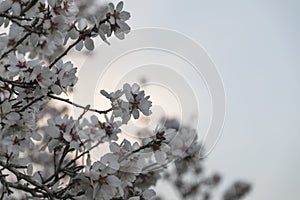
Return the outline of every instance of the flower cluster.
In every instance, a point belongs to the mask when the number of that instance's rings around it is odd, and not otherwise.
[[[12,108],[13,113],[17,113],[24,112],[28,106],[29,107],[37,111],[41,105],[45,104],[48,100],[47,98],[48,94],[57,94],[66,93],[70,87],[72,87],[77,83],[76,70],[71,62],[63,63],[60,59],[51,69],[46,66],[39,60],[27,60],[23,54],[9,54],[8,56],[0,61],[0,69],[2,82],[0,82],[0,101],[9,101]]]
[[[140,112],[144,114],[145,116],[149,116],[151,113],[150,109],[153,103],[149,100],[150,96],[145,96],[144,90],[140,91],[140,86],[135,83],[131,86],[127,83],[123,85],[123,90],[119,90],[115,92],[109,93],[104,90],[100,91],[102,95],[109,99],[110,99],[113,111],[114,118],[115,117],[119,117],[123,120],[122,121],[123,124],[127,124],[131,117],[131,115],[135,118],[133,119],[138,119],[140,115]],[[125,100],[121,98],[124,94],[126,98]]]

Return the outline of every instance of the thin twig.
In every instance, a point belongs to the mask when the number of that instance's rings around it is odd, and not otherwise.
[[[90,36],[91,36],[91,34],[94,30],[96,33],[97,29],[96,31],[96,27],[95,25],[92,29],[84,31],[85,32],[81,32],[81,34],[77,40],[73,43],[60,55],[49,65],[50,70],[61,58],[62,58],[66,55],[67,55],[68,52],[81,41],[84,40],[85,37]],[[102,24],[106,23],[109,19],[109,17],[108,17],[103,20],[102,19],[99,23],[99,27]]]
[[[6,182],[7,186],[9,186],[9,187],[24,191],[31,194],[34,197],[43,198],[47,196],[47,193],[34,189],[36,188],[31,188],[25,185],[18,183],[16,183]],[[41,195],[40,195],[36,193],[41,193]]]
[[[49,65],[50,70],[61,58],[62,58],[66,55],[67,55],[68,52],[75,46],[84,38],[80,37],[72,44],[60,55]]]
[[[29,83],[24,83],[17,81],[12,81],[7,79],[0,76],[0,81],[10,84],[17,87],[26,88],[34,89],[34,85]]]
[[[27,11],[31,9],[38,1],[39,0],[33,0],[21,11],[20,16],[24,15]]]
[[[35,186],[45,191],[50,199],[53,200],[54,198],[53,193],[49,188],[42,184],[34,180],[29,176],[22,173],[15,169],[8,163],[6,163],[1,160],[0,161],[0,165],[14,174],[18,179],[18,180],[22,180],[22,179]]]
[[[31,21],[33,19],[23,17],[21,16],[16,16],[3,13],[0,13],[0,17],[2,17],[10,19],[14,19],[27,21]]]
[[[23,112],[24,111],[32,105],[37,102],[42,100],[45,96],[43,95],[39,97],[34,100],[26,105],[24,107],[17,111],[19,112]]]
[[[20,22],[13,18],[8,18],[11,16],[7,15],[7,18],[11,21],[16,24],[20,27],[24,28],[27,32],[39,34],[42,34],[43,32],[39,30],[33,29],[35,28],[28,25],[22,25]]]
[[[51,94],[48,94],[48,98],[49,97],[53,99],[65,102],[76,107],[86,110],[93,112],[95,112],[99,114],[106,114],[111,111],[112,111],[112,108],[105,110],[102,111],[95,109],[88,108],[87,106],[82,106],[73,102],[68,99],[60,98],[62,97],[55,96]]]
[[[97,143],[87,150],[83,152],[79,155],[75,157],[75,158],[71,160],[63,167],[62,167],[56,172],[48,178],[42,182],[44,185],[49,182],[54,178],[55,178],[57,174],[61,172],[65,169],[66,169],[71,165],[74,163],[83,156],[88,153],[95,148],[101,143],[102,143],[102,140],[99,140]],[[52,186],[57,180],[53,180],[51,183],[47,184],[48,186]],[[65,176],[65,173],[64,175],[58,178],[58,181],[59,180]]]
[[[24,42],[27,38],[28,37],[32,34],[28,32],[28,33],[25,34],[21,39],[17,41],[15,45],[10,49],[5,52],[4,52],[0,58],[1,61],[4,57],[5,57],[11,52],[15,50],[18,46]]]

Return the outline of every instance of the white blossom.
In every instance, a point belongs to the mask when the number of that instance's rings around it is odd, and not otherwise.
[[[125,93],[126,98],[130,104],[130,111],[134,117],[135,119],[139,118],[139,111],[141,111],[144,115],[148,116],[151,114],[150,107],[152,106],[152,102],[148,100],[151,97],[149,96],[145,96],[145,95],[144,91],[140,91],[140,87],[136,83],[131,86],[128,84],[124,84],[123,89]]]

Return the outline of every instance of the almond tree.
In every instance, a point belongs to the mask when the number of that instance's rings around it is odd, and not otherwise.
[[[60,96],[75,87],[78,79],[76,75],[77,69],[72,62],[62,59],[74,48],[79,51],[85,48],[91,52],[94,48],[94,37],[100,37],[102,41],[109,44],[108,38],[113,35],[122,40],[130,31],[127,21],[130,17],[129,12],[123,10],[123,2],[99,6],[93,13],[87,13],[88,5],[82,1],[62,0],[2,0],[0,4],[0,26],[7,27],[8,33],[1,33],[0,38],[0,189],[0,199],[119,199],[142,200],[158,198],[153,188],[158,180],[165,178],[178,189],[183,198],[209,199],[213,188],[217,186],[220,180],[219,175],[207,176],[203,175],[199,155],[200,145],[197,141],[195,130],[189,128],[161,127],[154,130],[153,136],[134,143],[127,140],[119,141],[118,136],[131,118],[138,119],[141,115],[150,116],[152,102],[138,84],[126,84],[117,91],[100,91],[99,95],[103,95],[111,103],[111,107],[103,110],[86,105],[81,105]],[[237,200],[251,189],[247,183],[239,182],[224,194],[224,200]],[[77,119],[67,114],[61,115],[64,111],[48,105],[52,101],[57,101],[83,109],[82,113]],[[98,146],[108,143],[111,151],[96,160],[91,158],[91,152]],[[190,183],[184,182],[183,176],[187,173],[193,173],[199,177],[198,182]],[[174,160],[173,173],[166,165]],[[46,125],[39,123],[49,115]],[[85,117],[87,112],[94,113],[89,119]]]

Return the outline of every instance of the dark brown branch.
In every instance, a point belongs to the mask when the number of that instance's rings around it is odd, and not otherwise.
[[[7,79],[0,76],[0,81],[4,82],[5,83],[12,84],[10,85],[23,88],[27,88],[34,89],[34,85],[29,83],[24,83],[17,81],[12,81]]]
[[[11,52],[15,50],[16,50],[17,47],[24,42],[27,38],[28,37],[31,35],[32,31],[30,31],[27,33],[18,41],[16,43],[11,49],[7,51],[2,55],[1,54],[0,60],[1,60]],[[34,30],[34,29],[38,22],[38,21],[37,17],[32,23],[31,26],[32,28],[29,30]],[[40,23],[37,27],[43,26],[42,25],[43,23]],[[16,21],[15,19],[14,21]]]
[[[87,150],[78,155],[67,164],[66,164],[64,168],[66,168],[73,164],[74,163],[79,159],[86,154],[89,154],[91,150],[92,150],[98,146],[103,142],[102,139],[97,142],[97,143]]]
[[[10,19],[14,19],[27,21],[31,21],[33,19],[23,17],[21,16],[16,16],[3,13],[0,13],[0,17],[2,17]]]
[[[62,58],[75,46],[81,41],[84,40],[85,37],[90,36],[91,36],[92,32],[96,32],[98,31],[95,25],[92,29],[84,31],[85,32],[82,32],[78,39],[73,43],[60,55],[49,65],[50,70],[61,58]],[[108,17],[103,20],[102,19],[99,23],[99,27],[102,24],[106,23],[109,19],[109,17]]]
[[[61,58],[62,58],[67,55],[68,52],[75,46],[84,38],[82,37],[80,37],[72,44],[60,55],[49,65],[50,70]]]
[[[29,103],[19,110],[17,111],[19,112],[23,112],[24,111],[32,105],[37,102],[42,100],[45,96],[43,95],[39,97]]]
[[[42,34],[43,32],[39,30],[33,29],[35,28],[28,25],[23,25],[16,19],[10,15],[7,15],[3,14],[1,15],[7,18],[12,22],[16,24],[20,27],[24,28],[27,32],[39,34]]]
[[[9,187],[16,189],[21,190],[25,192],[29,193],[34,197],[42,198],[47,197],[47,193],[45,193],[41,191],[34,189],[36,188],[31,188],[25,185],[18,183],[5,182],[7,183],[5,184]],[[37,193],[41,193],[42,194],[37,194]]]
[[[90,148],[87,150],[78,155],[73,159],[68,162],[64,167],[62,167],[56,172],[44,181],[43,180],[43,184],[45,184],[49,182],[54,178],[55,178],[58,173],[62,172],[73,164],[77,162],[76,161],[85,155],[90,153],[90,151],[97,147],[101,142],[102,144],[102,140],[100,140]],[[57,180],[53,180],[51,183],[47,184],[47,185],[51,186],[55,184]],[[65,176],[67,174],[65,174],[58,178],[58,180],[59,180]]]
[[[34,186],[43,190],[47,193],[48,196],[51,200],[54,199],[53,193],[49,188],[42,184],[32,179],[31,176],[26,175],[20,172],[13,167],[9,163],[3,162],[1,159],[0,162],[0,166],[1,166],[6,169],[13,173],[17,178],[18,180],[22,180],[22,179],[26,181]]]
[[[31,9],[38,1],[39,0],[33,0],[21,11],[20,16],[24,15],[27,11]]]
[[[48,94],[48,98],[49,97],[53,99],[65,102],[76,107],[86,110],[93,112],[95,112],[99,114],[106,114],[110,112],[111,110],[112,112],[112,108],[105,110],[102,111],[95,109],[88,108],[87,106],[82,106],[73,102],[68,99],[60,98],[62,97],[55,96],[51,94]]]

